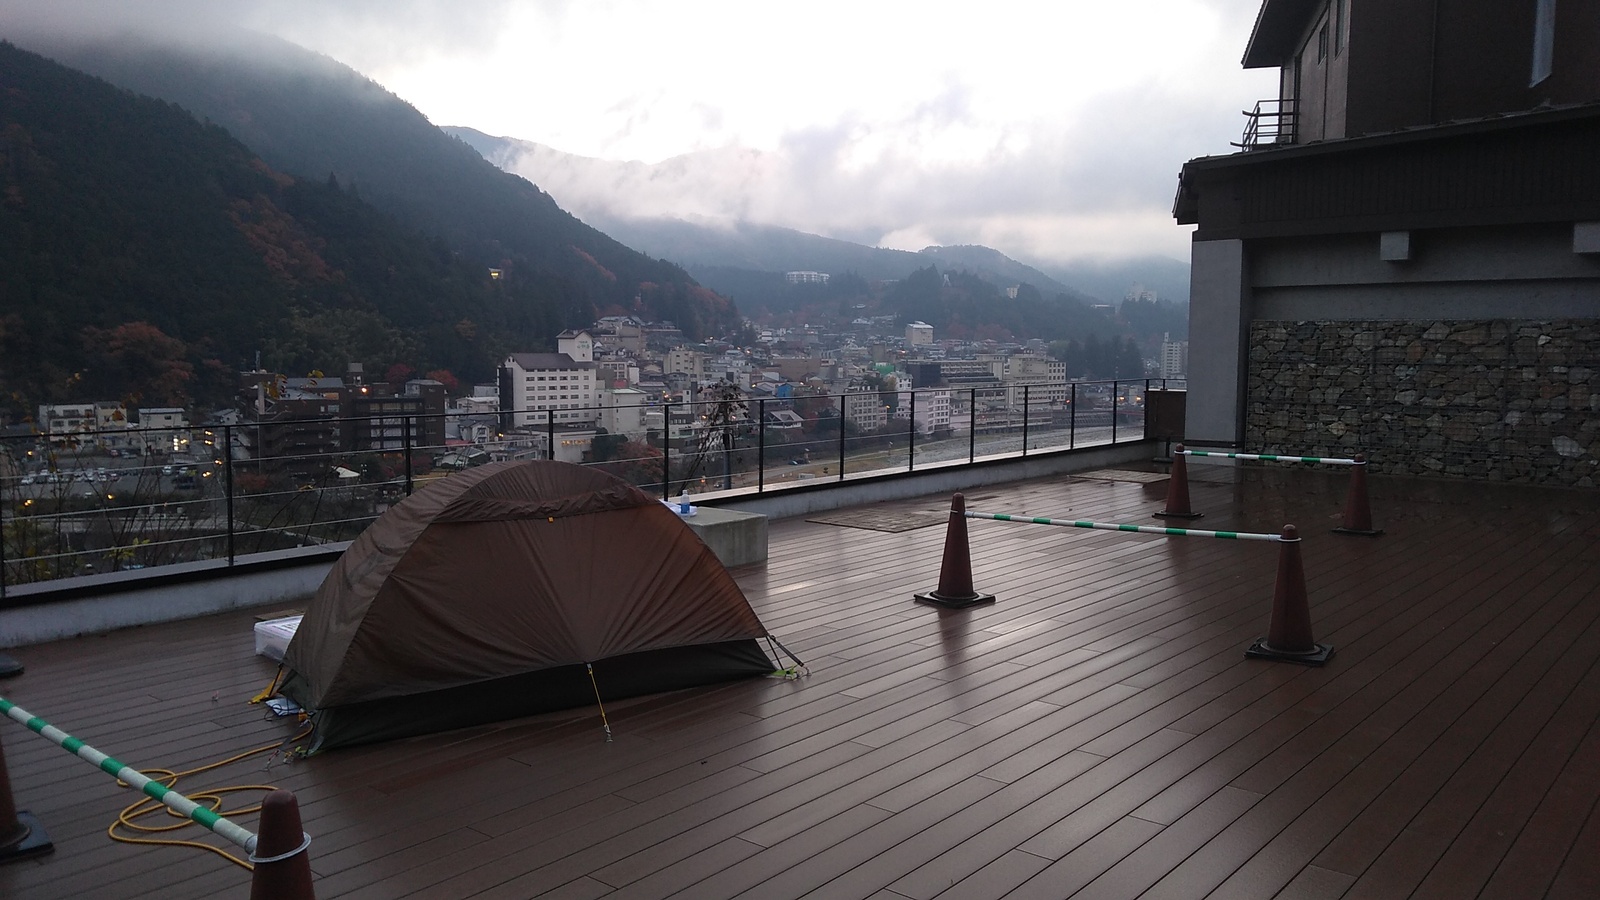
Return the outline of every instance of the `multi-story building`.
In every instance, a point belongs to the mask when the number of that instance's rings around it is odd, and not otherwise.
[[[92,402],[64,404],[46,404],[40,406],[36,423],[39,428],[50,436],[51,441],[59,443],[78,440],[82,436],[94,432],[103,433],[95,439],[102,444],[119,442],[128,424],[127,408],[121,403],[113,401],[96,401]]]
[[[587,332],[565,332],[558,337],[558,353],[514,353],[503,362],[500,371],[500,395],[508,424],[520,427],[535,426],[551,422],[561,425],[594,423],[598,417],[599,384],[596,366],[592,358],[593,342]]]
[[[838,395],[835,399],[836,405],[840,408],[845,421],[852,423],[862,432],[869,432],[881,429],[888,423],[888,411],[882,395],[875,390],[869,391],[857,390]]]
[[[905,329],[905,342],[908,348],[914,350],[920,347],[929,346],[934,343],[934,330],[932,326],[920,321],[915,321],[907,325]]]
[[[1188,341],[1181,340],[1177,341],[1171,340],[1170,334],[1164,334],[1160,352],[1160,373],[1162,378],[1171,379],[1181,379],[1186,376],[1188,365]]]
[[[790,271],[785,273],[786,284],[792,285],[809,284],[826,285],[830,278],[830,274],[813,271]]]
[[[600,390],[600,407],[599,423],[609,434],[621,434],[637,439],[646,433],[645,415],[648,396],[642,391],[630,388]]]
[[[688,375],[695,380],[704,379],[707,375],[707,355],[703,353],[686,346],[680,346],[668,351],[663,359],[663,373]]]
[[[1600,461],[1600,270],[1600,6],[1593,2],[1265,0],[1245,50],[1244,66],[1278,69],[1279,91],[1251,114],[1237,154],[1193,159],[1184,166],[1173,214],[1193,232],[1186,439],[1191,444],[1334,455],[1366,451],[1378,470],[1578,485],[1595,483]]]
[[[914,422],[917,432],[926,435],[950,431],[952,424],[952,392],[946,388],[929,388],[900,392],[894,413],[896,420]]]
[[[1042,355],[1030,354],[1015,354],[1005,359],[1005,379],[1009,404],[1020,408],[1025,398],[1029,406],[1040,405],[1059,405],[1067,402],[1069,391],[1066,381],[1065,362]]]
[[[182,452],[187,449],[190,439],[190,424],[184,409],[172,407],[157,408],[140,408],[137,413],[138,417],[136,440],[158,451],[167,453]]]

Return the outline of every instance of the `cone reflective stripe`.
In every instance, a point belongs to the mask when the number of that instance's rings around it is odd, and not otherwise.
[[[1186,453],[1182,444],[1174,446],[1173,457],[1165,509],[1152,515],[1157,517],[1174,518],[1197,518],[1204,514],[1193,512],[1190,507],[1190,502],[1185,458]]]
[[[54,847],[39,821],[26,811],[16,810],[4,754],[3,739],[0,739],[0,864],[16,861],[51,852]]]
[[[964,495],[958,492],[953,495],[937,590],[915,594],[913,600],[947,608],[962,608],[995,601],[995,595],[976,592],[973,587],[969,542],[967,530]]]
[[[1342,523],[1340,527],[1334,529],[1335,533],[1368,536],[1382,535],[1383,531],[1373,527],[1366,482],[1366,461],[1364,455],[1357,455],[1352,466]]]
[[[308,854],[310,839],[303,831],[296,798],[293,793],[282,789],[272,791],[263,799],[259,822],[256,848],[249,858],[253,865],[250,900],[315,900]]]
[[[1279,560],[1268,636],[1257,641],[1245,651],[1248,657],[1263,658],[1319,666],[1323,665],[1333,652],[1333,647],[1316,643],[1313,637],[1298,533],[1294,525],[1285,525],[1282,531]]]

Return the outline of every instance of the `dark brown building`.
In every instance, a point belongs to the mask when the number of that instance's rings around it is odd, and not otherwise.
[[[1191,160],[1183,169],[1174,213],[1180,223],[1197,225],[1192,249],[1191,348],[1186,436],[1190,443],[1326,455],[1368,451],[1379,470],[1581,485],[1600,479],[1600,164],[1600,1],[1266,0],[1243,58],[1247,67],[1280,67],[1280,96],[1260,105],[1236,154]]]

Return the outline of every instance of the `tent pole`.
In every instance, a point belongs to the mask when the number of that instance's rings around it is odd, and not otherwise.
[[[612,742],[612,735],[598,688],[593,669],[592,663],[586,663],[587,668],[595,694],[597,705],[599,709],[606,737],[607,743]]]
[[[769,633],[765,636],[771,643],[775,645],[786,655],[793,659],[799,668],[806,669],[808,674],[808,668],[802,660],[786,647],[774,636]]]

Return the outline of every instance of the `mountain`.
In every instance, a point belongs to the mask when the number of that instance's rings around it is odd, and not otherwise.
[[[336,61],[267,35],[219,35],[211,45],[168,45],[133,36],[110,42],[73,43],[62,38],[43,48],[50,56],[130,90],[167,100],[225,128],[275,169],[304,179],[335,180],[406,226],[441,239],[471,264],[501,270],[507,279],[548,279],[561,283],[560,320],[567,326],[589,324],[597,314],[628,313],[673,321],[689,335],[721,335],[736,329],[740,318],[731,303],[699,285],[678,266],[646,257],[573,217],[526,179],[500,171],[469,147],[433,126],[421,113],[374,82]],[[552,346],[555,332],[542,336],[537,346]]]
[[[41,403],[121,399],[136,407],[227,403],[259,350],[263,365],[283,372],[340,371],[353,360],[381,373],[396,365],[466,380],[488,379],[504,354],[539,343],[570,322],[571,283],[532,271],[499,281],[438,238],[427,238],[367,203],[335,179],[298,179],[271,168],[226,131],[163,101],[135,94],[0,41],[0,418],[30,416]]]
[[[496,166],[537,180],[591,224],[648,255],[678,262],[703,284],[734,299],[748,312],[782,312],[819,299],[817,290],[788,286],[781,273],[798,270],[857,275],[869,281],[898,281],[934,263],[943,272],[969,272],[1002,291],[1029,284],[1049,301],[1063,299],[1078,304],[1119,306],[1136,282],[1178,306],[1163,305],[1162,315],[1148,315],[1129,325],[1144,341],[1159,340],[1163,333],[1186,334],[1187,264],[1157,256],[1111,263],[1029,264],[982,246],[929,247],[917,253],[874,247],[751,221],[740,216],[782,206],[768,197],[766,178],[776,163],[756,151],[723,149],[697,152],[652,164],[610,161],[570,154],[530,141],[489,135],[471,128],[444,125],[443,130],[470,145]],[[746,209],[716,198],[724,195],[732,171],[753,198]],[[699,214],[657,215],[651,211],[694,203]],[[1142,326],[1158,329],[1150,337]]]

